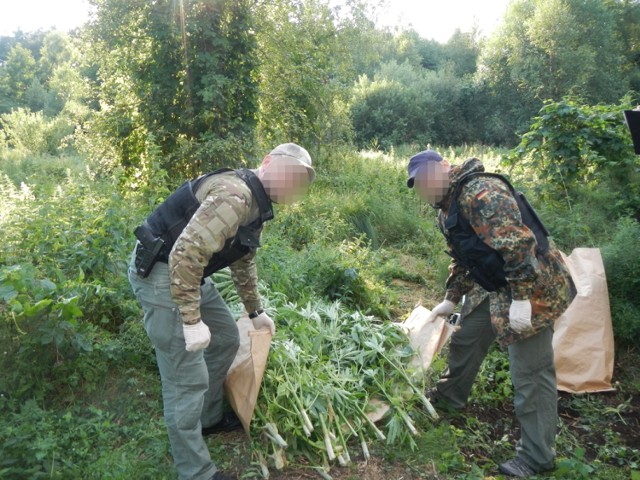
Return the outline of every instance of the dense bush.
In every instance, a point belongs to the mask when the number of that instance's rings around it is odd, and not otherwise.
[[[393,146],[409,143],[454,145],[484,140],[487,134],[486,113],[489,109],[486,92],[482,91],[482,86],[473,82],[470,78],[455,74],[453,65],[444,67],[437,71],[428,70],[406,63],[400,64],[393,61],[381,65],[372,79],[362,75],[354,87],[351,112],[356,144],[361,147],[381,147],[388,150]]]
[[[0,135],[6,136],[6,143],[13,149],[35,155],[41,155],[45,154],[56,155],[64,151],[72,140],[72,136],[75,130],[75,122],[62,116],[51,118],[46,117],[40,112],[32,113],[25,109],[20,108],[0,116]]]
[[[618,345],[640,347],[640,275],[640,223],[627,217],[618,221],[612,241],[601,248],[606,271],[615,338]]]
[[[617,217],[623,215],[638,215],[640,211],[640,178],[638,158],[634,154],[628,129],[623,121],[622,110],[629,107],[629,99],[623,99],[620,105],[603,105],[593,106],[581,104],[577,99],[567,98],[557,102],[547,102],[533,122],[519,145],[511,151],[506,159],[505,164],[524,176],[544,201],[557,205],[568,205],[570,209],[573,203],[578,203],[586,191],[609,190],[614,198],[607,206],[610,214]]]

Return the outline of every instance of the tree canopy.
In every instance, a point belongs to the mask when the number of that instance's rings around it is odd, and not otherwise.
[[[297,141],[315,150],[346,142],[387,149],[403,143],[452,145],[472,142],[513,147],[546,102],[559,101],[569,95],[590,104],[616,104],[624,95],[636,102],[640,85],[640,27],[640,3],[630,0],[512,0],[500,28],[487,39],[476,30],[455,32],[445,44],[425,39],[412,30],[395,31],[375,27],[375,3],[353,0],[337,6],[327,0],[279,0],[267,2],[250,0],[194,1],[90,0],[96,10],[94,20],[78,33],[39,32],[0,38],[0,115],[23,109],[50,119],[63,114],[74,130],[90,138],[91,153],[109,164],[136,169],[151,162],[171,171],[193,174],[227,163],[249,163],[277,141]]]

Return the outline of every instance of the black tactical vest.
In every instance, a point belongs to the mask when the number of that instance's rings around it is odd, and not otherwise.
[[[260,230],[264,222],[273,218],[272,204],[261,183],[255,174],[247,169],[234,170],[223,168],[186,182],[173,193],[147,218],[146,222],[156,237],[162,238],[165,244],[158,258],[159,261],[168,262],[168,256],[175,242],[197,210],[200,206],[195,194],[202,182],[208,177],[225,172],[234,171],[248,186],[258,204],[260,215],[258,219],[248,225],[239,227],[235,236],[227,240],[222,250],[214,254],[205,268],[203,278],[219,270],[228,266],[247,254],[255,250],[260,246],[259,241]]]
[[[517,203],[524,224],[534,233],[537,243],[536,253],[540,255],[545,253],[549,250],[548,232],[522,192],[516,191],[507,179],[498,174],[481,172],[475,172],[463,176],[459,181],[453,193],[448,215],[444,222],[444,233],[452,250],[451,255],[458,263],[467,269],[474,280],[487,291],[491,292],[507,285],[506,275],[504,271],[504,260],[499,252],[487,245],[475,232],[467,219],[459,212],[458,203],[461,187],[471,179],[480,176],[485,176],[497,178],[504,182],[510,189]]]

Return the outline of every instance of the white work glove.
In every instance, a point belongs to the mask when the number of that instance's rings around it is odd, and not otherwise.
[[[513,300],[510,306],[509,313],[509,321],[511,329],[518,333],[523,331],[532,327],[531,319],[532,315],[532,308],[529,300]]]
[[[431,312],[432,317],[441,316],[447,318],[454,312],[455,305],[452,301],[448,300],[444,300],[444,301],[435,306]]]
[[[266,312],[262,312],[256,317],[252,319],[253,325],[256,330],[259,330],[266,327],[270,330],[272,336],[276,335],[275,334],[275,325],[273,320],[268,316]]]
[[[210,343],[211,335],[209,328],[200,320],[197,324],[183,324],[183,331],[186,344],[186,351],[193,352],[206,348]]]

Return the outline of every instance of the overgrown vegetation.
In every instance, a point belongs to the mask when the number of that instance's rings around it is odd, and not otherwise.
[[[3,179],[2,226],[9,240],[3,252],[1,270],[3,376],[0,385],[3,420],[0,469],[5,476],[69,478],[102,469],[104,479],[154,475],[166,478],[172,468],[162,422],[159,384],[152,350],[139,321],[139,311],[125,278],[126,263],[132,243],[129,232],[149,208],[144,194],[119,189],[125,179],[98,178],[88,169],[74,171],[60,183],[48,174],[45,161],[29,179],[33,187]],[[316,339],[350,339],[362,313],[375,314],[383,331],[385,319],[397,320],[408,313],[407,309],[398,314],[398,294],[392,285],[395,279],[407,279],[425,291],[427,304],[440,296],[448,262],[429,207],[422,206],[404,186],[403,159],[379,153],[359,154],[346,151],[326,159],[310,195],[297,205],[277,209],[276,219],[266,228],[259,267],[281,329],[273,350],[252,443],[235,436],[227,440],[233,448],[216,439],[211,448],[219,455],[223,466],[245,472],[245,478],[260,477],[260,462],[274,470],[283,460],[288,466],[282,471],[306,471],[314,463],[327,469],[334,464],[309,450],[303,462],[304,444],[295,440],[303,427],[276,412],[281,403],[279,358],[285,358],[295,332],[311,321],[317,331]],[[434,425],[419,398],[390,386],[401,399],[419,434],[411,436],[403,419],[395,439],[388,432],[390,416],[378,426],[390,442],[375,440],[374,431],[368,431],[369,464],[387,460],[387,470],[402,464],[411,478],[475,477],[492,471],[500,458],[509,458],[515,421],[510,409],[512,393],[505,354],[496,349],[489,357],[475,385],[471,412]],[[621,476],[638,466],[638,446],[619,436],[613,453],[614,429],[603,443],[582,444],[575,428],[566,425],[559,440],[561,461],[555,478],[567,478],[563,471],[580,470],[604,479],[618,468]],[[637,234],[637,222],[621,219],[619,232],[600,237],[605,258],[625,266],[609,276],[616,340],[621,346],[637,336],[637,316],[623,313],[635,280],[634,262],[628,262],[629,240]],[[623,396],[619,406],[604,404],[596,395],[587,401],[566,407],[596,422],[594,409],[611,410],[610,425],[637,422],[637,415]],[[260,427],[263,417],[276,420],[280,434],[290,445],[277,462]],[[329,470],[333,478],[347,478],[363,455],[358,438],[343,432],[353,465]],[[622,378],[621,394],[637,398],[639,386],[633,373]],[[311,412],[323,412],[304,386],[300,397]],[[419,380],[429,384],[445,365],[438,360],[430,377]],[[474,153],[469,149],[449,155],[454,162]],[[498,159],[481,148],[477,153],[490,164]],[[356,352],[377,358],[376,352],[360,345]],[[312,347],[297,345],[305,355],[314,355]],[[340,386],[347,392],[363,392],[350,384]],[[370,394],[381,388],[372,376]],[[353,373],[353,381],[361,382],[370,377]],[[237,449],[248,449],[240,464]],[[325,445],[323,437],[306,445]],[[388,366],[383,368],[385,381],[390,382]],[[334,318],[321,313],[336,308]],[[409,256],[413,265],[398,263]],[[331,356],[345,351],[334,347]],[[338,300],[344,307],[329,307]],[[289,378],[292,385],[302,380]]]

